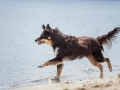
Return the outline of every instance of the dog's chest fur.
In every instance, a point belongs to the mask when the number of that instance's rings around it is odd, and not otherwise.
[[[54,50],[55,57],[56,57],[58,53],[59,47],[56,47]]]
[[[55,57],[58,55],[59,51],[60,48],[58,47],[57,46],[54,50]],[[64,55],[63,60],[70,60],[71,58],[70,57],[72,56],[65,56]]]

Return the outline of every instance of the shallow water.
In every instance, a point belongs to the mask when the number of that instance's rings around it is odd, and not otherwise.
[[[64,1],[37,1],[39,0],[31,1],[18,1],[14,0],[10,1],[6,0],[6,1],[1,0],[0,3],[0,56],[0,89],[15,88],[41,84],[49,84],[48,78],[56,76],[56,66],[50,66],[40,69],[37,68],[37,65],[41,64],[48,60],[52,59],[54,56],[53,50],[50,46],[44,45],[39,46],[33,41],[41,34],[42,30],[41,25],[49,23],[53,28],[57,27],[64,33],[69,35],[82,36],[89,36],[96,37],[103,34],[107,34],[111,30],[115,28],[120,26],[120,1],[77,1],[79,0],[74,1],[70,0]],[[80,60],[78,59],[74,61],[68,61],[64,62],[64,69],[63,69],[61,82],[81,80],[93,78],[98,78],[99,74],[99,70],[95,67],[85,58]],[[119,57],[120,48],[119,50],[120,42],[120,35],[119,33],[116,41],[111,49],[106,48],[104,53],[105,57],[109,57],[113,66],[113,72],[110,73],[107,67],[107,63],[103,63],[104,69],[104,76],[107,77],[115,76],[116,74],[120,73],[120,62]]]

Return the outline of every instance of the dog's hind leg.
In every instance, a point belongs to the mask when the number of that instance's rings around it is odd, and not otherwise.
[[[110,72],[112,72],[112,66],[110,62],[109,58],[104,58],[104,60],[108,65],[108,69],[109,67]]]
[[[93,65],[99,68],[100,72],[100,76],[102,79],[103,75],[103,66],[98,62],[97,62],[92,54],[88,55],[87,57]]]
[[[57,74],[55,78],[56,79],[58,79],[59,81],[60,77],[64,64],[60,64],[58,65],[57,66]]]

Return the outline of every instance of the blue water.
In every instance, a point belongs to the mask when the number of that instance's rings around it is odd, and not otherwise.
[[[107,34],[108,32],[116,27],[120,27],[120,1],[116,1],[112,0],[108,1],[83,1],[75,0],[57,1],[53,0],[49,1],[40,0],[42,1],[36,0],[27,0],[23,1],[19,0],[1,0],[0,3],[0,89],[3,89],[20,84],[27,86],[27,84],[25,83],[31,82],[30,86],[31,85],[36,85],[38,80],[40,84],[44,84],[44,80],[40,80],[46,78],[57,75],[56,74],[56,66],[50,66],[40,69],[37,68],[37,65],[39,65],[43,63],[48,60],[52,59],[55,56],[51,47],[47,45],[40,45],[42,46],[36,45],[38,44],[33,41],[40,35],[42,31],[42,27],[41,29],[42,24],[50,24],[50,26],[54,28],[57,27],[64,33],[69,35],[82,36],[89,36],[96,37],[100,35]],[[98,75],[99,77],[99,72],[98,68],[94,67],[86,58],[82,58],[84,59],[79,60],[64,62],[65,65],[62,73],[62,77],[64,77],[63,81],[74,80],[72,81],[92,78],[97,78]],[[120,43],[120,34],[117,34],[118,37],[115,43],[113,43],[113,47],[110,49],[106,48],[104,53],[105,57],[109,57],[113,66],[113,72],[110,73],[107,67],[107,63],[103,63],[104,69],[104,75],[105,77],[109,77],[117,75],[120,71],[120,47],[119,49]]]

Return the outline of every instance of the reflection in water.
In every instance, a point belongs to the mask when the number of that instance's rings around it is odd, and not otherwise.
[[[83,72],[90,73],[95,71],[92,69],[86,69],[82,71],[85,71]]]

